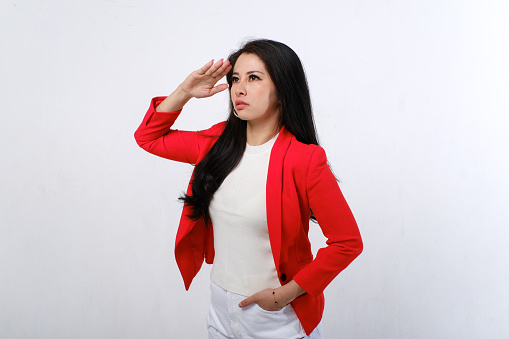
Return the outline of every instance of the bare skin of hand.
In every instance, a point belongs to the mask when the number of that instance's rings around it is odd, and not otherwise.
[[[262,309],[269,311],[277,311],[288,304],[299,296],[305,293],[305,290],[300,287],[296,282],[292,280],[284,286],[279,287],[275,289],[266,289],[258,292],[250,296],[239,303],[239,307],[243,308],[248,306],[256,302]],[[273,290],[275,293],[273,296]],[[277,303],[274,303],[276,299]]]
[[[179,85],[175,91],[156,107],[156,112],[172,112],[177,111],[183,107],[191,98],[204,98],[209,97],[227,89],[229,85],[225,83],[217,85],[215,84],[224,77],[231,69],[231,65],[228,60],[225,61],[222,59],[214,63],[213,59],[199,69],[193,72]]]
[[[191,73],[180,86],[181,90],[190,97],[201,98],[209,97],[228,88],[228,84],[222,84],[215,86],[216,83],[228,73],[231,68],[231,66],[228,60],[224,61],[221,59],[214,64],[212,60],[210,61],[198,70]]]

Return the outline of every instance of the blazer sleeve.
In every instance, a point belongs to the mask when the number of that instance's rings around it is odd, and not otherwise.
[[[150,153],[164,158],[187,163],[196,164],[200,153],[200,139],[204,137],[202,132],[182,131],[171,128],[177,118],[181,112],[181,110],[174,112],[156,112],[155,109],[159,103],[165,99],[165,97],[156,97],[151,100],[150,106],[142,122],[134,134],[135,139],[139,146]]]
[[[325,237],[327,246],[319,250],[314,260],[295,275],[294,279],[306,292],[315,297],[320,295],[328,284],[362,252],[363,246],[359,230],[353,215],[340,189],[335,177],[329,168],[325,152],[322,147],[317,147],[313,153],[309,167],[307,182],[307,190],[309,205],[314,214]]]

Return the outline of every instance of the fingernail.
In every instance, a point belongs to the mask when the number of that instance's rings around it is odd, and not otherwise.
[[[238,307],[239,306],[241,309],[243,307],[242,303],[239,303]]]

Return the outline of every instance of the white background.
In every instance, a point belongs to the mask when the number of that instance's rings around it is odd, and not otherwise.
[[[205,338],[210,266],[205,266],[186,293],[173,257],[173,244],[182,206],[176,199],[186,187],[192,167],[152,156],[139,148],[132,137],[153,96],[169,94],[188,74],[211,59],[225,57],[248,37],[269,38],[287,43],[302,59],[309,79],[319,136],[362,232],[366,250],[326,290],[326,305],[323,326],[327,338],[509,338],[509,151],[509,5],[507,1],[376,1],[194,1],[128,0],[32,1],[0,0],[0,338]],[[227,94],[190,102],[175,127],[193,130],[205,128],[226,118]],[[311,234],[315,250],[324,243],[316,224]]]

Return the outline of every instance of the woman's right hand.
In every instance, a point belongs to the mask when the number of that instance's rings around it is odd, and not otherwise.
[[[210,61],[201,68],[191,73],[179,87],[184,94],[191,98],[203,98],[208,97],[225,90],[228,88],[228,84],[221,84],[216,86],[214,85],[230,71],[231,66],[228,60],[224,61],[221,59],[214,64],[213,60]]]
[[[201,68],[193,72],[180,84],[176,90],[157,106],[155,110],[159,112],[173,112],[183,108],[184,105],[192,98],[203,98],[208,97],[225,90],[228,88],[228,84],[220,84],[216,86],[216,83],[228,73],[232,67],[227,59],[225,62],[222,58],[214,64],[213,60],[210,61]]]

